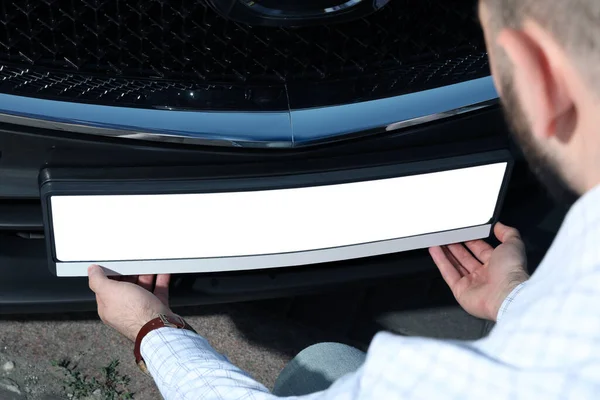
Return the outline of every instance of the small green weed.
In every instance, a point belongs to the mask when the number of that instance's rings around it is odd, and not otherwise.
[[[102,378],[99,380],[94,377],[90,377],[82,374],[78,369],[77,365],[65,359],[60,361],[53,361],[52,365],[56,367],[61,368],[65,376],[65,381],[63,385],[64,390],[74,399],[80,399],[90,397],[106,400],[128,400],[133,399],[134,394],[127,389],[127,386],[130,382],[130,378],[125,375],[121,375],[118,370],[119,360],[113,360],[107,366],[102,368]]]

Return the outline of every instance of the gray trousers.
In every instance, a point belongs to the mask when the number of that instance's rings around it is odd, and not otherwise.
[[[324,390],[339,378],[358,369],[364,362],[366,355],[358,349],[339,343],[320,343],[309,347],[299,353],[283,370],[277,379],[273,391],[275,395],[283,397],[290,396],[300,396]]]

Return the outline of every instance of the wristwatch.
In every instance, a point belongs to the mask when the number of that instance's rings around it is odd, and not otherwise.
[[[146,364],[141,355],[141,343],[144,337],[151,331],[164,327],[189,330],[196,333],[194,329],[181,317],[177,315],[171,315],[159,314],[157,318],[155,318],[148,322],[142,327],[137,336],[135,341],[134,350],[135,361],[138,366],[144,373],[149,374]]]

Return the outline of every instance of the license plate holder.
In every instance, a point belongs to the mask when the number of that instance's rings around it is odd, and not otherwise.
[[[272,176],[208,177],[206,168],[178,168],[44,169],[39,176],[48,255],[49,268],[58,276],[85,276],[89,263],[102,264],[109,274],[123,275],[233,271],[306,265],[374,256],[488,237],[493,223],[497,221],[509,180],[513,162],[509,152],[501,150],[464,156],[419,162],[338,171]]]

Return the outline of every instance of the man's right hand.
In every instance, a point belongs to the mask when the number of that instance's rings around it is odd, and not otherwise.
[[[514,288],[529,278],[527,271],[527,263],[524,244],[518,231],[501,223],[497,223],[494,228],[494,232],[501,244],[495,249],[483,240],[470,241],[464,244],[454,244],[442,247],[432,247],[429,251],[434,261],[459,304],[470,314],[476,317],[495,321],[499,310],[503,302]]]
[[[95,292],[98,306],[98,313],[104,323],[114,328],[132,341],[134,341],[142,327],[148,322],[162,314],[169,315],[174,315],[168,306],[169,275],[159,275],[125,276],[114,279],[108,278],[100,266],[93,265],[88,268],[89,286]]]

